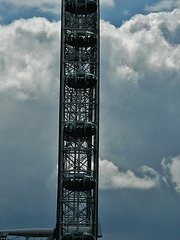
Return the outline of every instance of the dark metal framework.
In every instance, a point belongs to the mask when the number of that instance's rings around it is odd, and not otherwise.
[[[60,78],[60,105],[59,128],[59,151],[58,174],[58,188],[57,211],[56,239],[60,240],[77,239],[98,239],[98,171],[99,149],[99,47],[100,43],[99,30],[99,0],[62,0],[61,19],[61,55]]]
[[[102,237],[98,222],[98,177],[99,143],[99,54],[100,50],[99,23],[99,0],[62,0],[61,21],[61,45],[60,88],[59,134],[58,178],[57,211],[57,222],[55,230],[51,228],[37,229],[20,229],[0,230],[0,240],[13,239],[17,237],[33,238],[37,237],[60,240],[97,240],[98,237]]]

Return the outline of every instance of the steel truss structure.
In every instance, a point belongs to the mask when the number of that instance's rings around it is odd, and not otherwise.
[[[59,144],[58,167],[58,182],[57,205],[57,223],[55,229],[16,229],[0,231],[0,239],[4,240],[8,237],[24,237],[27,239],[34,237],[39,238],[39,237],[60,240],[97,240],[101,235],[100,229],[98,229],[98,178],[99,146],[99,59],[100,55],[99,16],[99,0],[62,0],[61,7],[61,54],[60,77],[60,100],[59,123]]]
[[[57,211],[57,239],[98,239],[98,173],[99,139],[99,44],[99,2],[95,0],[62,0],[61,23],[61,52],[60,97],[59,152],[58,192]]]

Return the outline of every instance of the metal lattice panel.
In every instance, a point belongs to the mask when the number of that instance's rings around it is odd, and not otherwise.
[[[64,240],[79,239],[97,239],[98,235],[98,164],[99,142],[99,2],[94,0],[62,0],[61,31],[61,71],[60,102],[59,146],[58,192],[58,196],[56,238]]]

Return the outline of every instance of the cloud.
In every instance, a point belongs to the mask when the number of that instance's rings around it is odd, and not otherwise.
[[[55,14],[60,14],[60,7],[61,1],[57,0],[50,0],[52,1],[46,0],[34,0],[28,1],[18,0],[9,0],[3,1],[5,0],[0,0],[0,5],[6,4],[10,4],[15,7],[18,8],[20,7],[33,8],[35,7],[40,9],[41,12],[47,12]],[[100,3],[103,6],[110,7],[114,7],[115,5],[115,4],[114,0],[101,0]],[[16,11],[17,11],[17,9],[13,9]]]
[[[115,6],[115,1],[113,0],[100,0],[100,3],[102,6],[113,7]]]
[[[180,1],[178,0],[162,0],[160,1],[159,1],[151,5],[147,5],[145,6],[145,10],[149,12],[155,12],[167,10],[172,10],[176,8],[179,8],[180,6]]]
[[[166,182],[170,184],[174,188],[176,192],[180,193],[180,155],[178,155],[174,157],[164,158],[161,163],[165,174]]]
[[[131,14],[130,10],[124,10],[123,12],[123,16],[130,16]]]
[[[160,181],[160,176],[155,170],[150,168],[144,165],[141,169],[141,171],[144,175],[143,177],[139,177],[135,175],[132,171],[128,170],[125,172],[119,170],[117,166],[112,163],[111,161],[105,160],[100,160],[100,188],[105,189],[141,189],[143,190],[153,188],[158,186]],[[150,174],[151,176],[147,175]]]
[[[138,171],[142,176],[140,177],[130,170],[124,171],[120,170],[114,163],[110,161],[105,159],[100,161],[100,189],[138,189],[145,190],[162,186],[162,184],[168,185],[170,187],[178,193],[180,193],[180,155],[176,155],[178,156],[164,158],[161,160],[162,172],[161,174],[153,169],[147,166],[142,166]]]
[[[174,10],[173,12],[169,13],[150,14],[146,16],[144,15],[136,15],[128,21],[123,24],[120,28],[116,28],[112,25],[106,22],[102,21],[102,31],[101,35],[102,41],[102,55],[109,53],[110,61],[108,67],[110,67],[112,71],[111,71],[115,76],[111,78],[112,83],[124,82],[125,81],[136,83],[137,81],[144,80],[144,74],[148,75],[147,70],[151,71],[155,71],[158,69],[167,67],[167,71],[178,68],[175,59],[179,46],[174,46],[176,32],[179,27],[178,19],[179,17],[179,10]],[[163,47],[165,51],[162,52]]]
[[[130,20],[124,23],[120,28],[116,28],[108,22],[101,21],[102,77],[102,113],[101,132],[102,158],[112,159],[112,168],[121,165],[126,169],[130,169],[131,164],[134,168],[139,168],[139,158],[146,162],[144,164],[149,166],[150,159],[154,159],[154,155],[161,151],[158,157],[160,159],[171,151],[169,143],[163,135],[166,132],[176,134],[175,126],[179,129],[177,123],[178,118],[176,114],[179,110],[178,102],[179,94],[174,95],[174,91],[178,89],[179,83],[180,67],[179,48],[179,28],[178,21],[180,14],[179,10],[175,10],[170,13],[162,13],[150,14],[146,16],[140,15],[136,15]],[[0,30],[2,38],[0,48],[1,53],[0,62],[1,73],[0,86],[1,96],[5,96],[18,101],[24,101],[45,99],[51,97],[57,96],[58,92],[58,82],[59,34],[60,24],[57,22],[51,23],[45,19],[41,18],[35,18],[27,20],[18,20],[7,26],[1,26]],[[136,185],[153,186],[154,179],[146,178],[139,179],[133,172],[129,171],[120,174],[116,168],[114,178],[123,177],[128,179],[129,183],[133,178],[139,181]],[[162,146],[156,149],[155,138],[159,138]],[[157,129],[161,129],[162,135],[157,134]],[[133,163],[130,159],[135,155]],[[163,151],[169,148],[168,153]],[[174,122],[170,126],[169,122]],[[111,144],[113,147],[113,152],[111,149]],[[113,128],[109,128],[112,124]],[[153,152],[149,147],[153,148]]]
[[[0,173],[1,177],[0,190],[1,194],[0,199],[0,211],[3,215],[0,219],[1,228],[21,228],[23,223],[26,227],[35,226],[51,226],[55,215],[56,178],[52,184],[52,175],[57,163],[57,154],[58,103],[59,81],[59,32],[60,26],[59,22],[50,23],[49,21],[43,18],[33,18],[26,20],[21,19],[5,26],[0,26],[0,32],[1,36],[0,45],[0,69],[1,73],[0,80],[0,132],[1,136],[0,143],[0,158],[1,166]],[[38,219],[41,219],[40,223]]]
[[[143,165],[150,166],[157,170],[159,162],[164,156],[175,155],[179,153],[179,148],[178,144],[180,137],[179,115],[180,111],[179,105],[180,97],[176,90],[180,87],[179,76],[180,78],[180,59],[179,55],[180,47],[180,27],[179,22],[180,10],[175,10],[171,12],[152,13],[147,15],[137,15],[126,22],[118,29],[109,23],[102,21],[101,24],[101,120],[101,158],[109,159],[118,166],[128,169],[132,167],[136,168]]]
[[[13,0],[9,0],[3,1],[5,0],[0,0],[0,4],[10,4],[16,8],[19,7],[35,8],[33,7],[41,8],[39,9],[43,12],[50,12],[55,14],[59,14],[60,12],[60,1],[56,0],[50,0],[52,1],[44,0],[35,0],[29,1],[17,0],[19,1]],[[17,11],[17,9],[13,9],[16,11]]]
[[[49,1],[47,0],[36,0],[28,1],[24,2],[23,0],[15,1],[17,0],[7,0],[6,2],[11,3],[15,5],[25,5],[31,7],[38,6],[42,4],[49,4]],[[60,1],[58,0],[51,0],[51,4],[59,4]],[[4,0],[0,0],[0,3],[4,3],[5,1]]]
[[[178,175],[179,159],[168,161],[169,167],[165,162],[168,176],[162,173],[161,160],[166,156],[178,156],[179,152],[180,132],[179,118],[180,114],[180,96],[179,92],[180,86],[180,40],[179,22],[180,10],[175,10],[168,13],[155,13],[144,16],[138,14],[118,28],[105,21],[101,21],[101,96],[100,151],[101,163],[101,187],[104,188],[102,206],[104,219],[111,219],[108,215],[107,209],[111,205],[110,212],[116,213],[112,227],[119,230],[119,217],[124,210],[122,224],[126,216],[127,223],[131,220],[139,225],[139,231],[143,231],[141,237],[148,236],[151,240],[159,233],[158,238],[168,239],[170,235],[163,236],[163,229],[170,232],[167,222],[159,221],[156,216],[160,216],[162,221],[168,219],[170,223],[178,222],[178,204],[173,194],[162,187],[161,183],[166,180],[170,186],[179,191],[179,180]],[[1,164],[0,173],[1,178],[0,185],[0,224],[2,228],[39,226],[43,227],[53,225],[55,217],[56,197],[56,177],[54,172],[57,162],[59,69],[59,34],[60,26],[58,22],[52,23],[43,18],[35,18],[26,20],[21,19],[6,26],[0,26],[0,69],[1,73],[0,82],[0,160]],[[161,222],[161,232],[154,227],[151,235],[147,234],[149,226],[157,226]],[[123,226],[123,230],[127,239],[131,228]],[[175,228],[177,236],[173,239],[179,239],[179,225]],[[134,221],[134,218],[141,216],[141,222]],[[120,206],[119,201],[122,197],[124,203]],[[107,203],[107,207],[103,209],[103,202]],[[129,211],[130,206],[135,210]],[[139,189],[143,191],[130,191]],[[115,206],[113,201],[118,201]],[[116,191],[122,189],[127,191]]]
[[[23,100],[29,99],[39,98],[43,95],[50,95],[57,94],[57,90],[56,87],[59,80],[58,77],[59,47],[58,49],[59,39],[59,33],[60,23],[51,23],[42,18],[32,18],[34,19],[14,21],[10,26],[0,26],[1,39],[0,52],[1,52],[0,59],[0,67],[1,71],[0,84],[0,93],[9,94],[9,96]]]

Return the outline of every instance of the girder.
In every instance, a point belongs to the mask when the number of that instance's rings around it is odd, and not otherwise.
[[[60,240],[97,240],[98,237],[102,237],[101,232],[98,232],[98,196],[99,142],[99,51],[100,42],[99,33],[99,0],[62,0],[61,21],[61,54],[60,77],[59,142],[58,169],[57,215],[57,223],[55,229],[15,229],[0,231],[0,240],[13,239],[10,237],[23,237],[27,239],[37,237]]]
[[[60,78],[60,104],[59,127],[59,150],[58,173],[58,189],[57,212],[56,240],[69,239],[79,239],[98,239],[98,173],[99,139],[99,44],[99,1],[93,0],[62,0],[61,21],[61,55]]]

